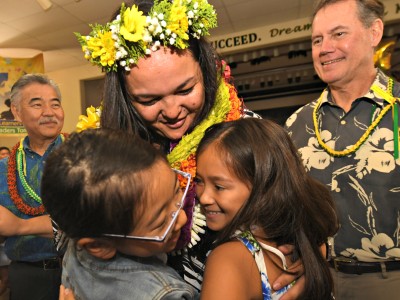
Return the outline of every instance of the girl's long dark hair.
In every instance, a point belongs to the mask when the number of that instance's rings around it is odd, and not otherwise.
[[[300,255],[305,271],[306,285],[303,295],[304,299],[329,299],[333,290],[333,283],[327,262],[320,252],[320,247],[329,237],[334,235],[339,227],[334,202],[327,187],[313,179],[306,173],[297,151],[290,138],[283,128],[271,121],[249,118],[231,122],[220,123],[211,127],[206,133],[197,150],[197,156],[201,155],[205,148],[212,143],[220,154],[219,159],[226,159],[225,163],[238,178],[249,184],[252,188],[250,196],[232,221],[219,235],[219,243],[228,242],[237,229],[250,230],[251,225],[256,225],[261,228],[265,234],[264,239],[275,242],[279,245],[286,244],[293,244],[296,252]]]

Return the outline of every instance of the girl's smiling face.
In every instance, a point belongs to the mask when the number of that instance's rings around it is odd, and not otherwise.
[[[197,157],[196,193],[207,219],[207,226],[214,231],[219,231],[225,228],[233,219],[242,206],[246,203],[250,195],[251,191],[250,185],[245,183],[236,176],[227,165],[227,161],[223,152],[221,152],[215,142],[207,146],[207,148]]]

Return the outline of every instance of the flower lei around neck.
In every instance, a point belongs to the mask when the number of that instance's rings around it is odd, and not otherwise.
[[[238,98],[235,87],[229,83],[230,76],[230,72],[229,68],[223,60],[220,67],[222,75],[220,79],[220,83],[217,90],[215,103],[207,117],[198,125],[194,129],[190,134],[185,135],[167,157],[172,168],[176,168],[189,173],[194,177],[196,172],[195,155],[197,147],[207,128],[214,124],[226,121],[238,120],[243,115],[243,104],[242,100]],[[96,108],[92,106],[87,108],[87,115],[80,115],[79,120],[76,127],[78,132],[88,129],[101,127],[100,118],[102,111],[102,106]]]
[[[222,76],[220,78],[220,83],[217,90],[215,102],[207,117],[188,134],[183,137],[167,156],[168,161],[171,167],[189,173],[194,177],[196,174],[196,150],[207,129],[211,126],[217,123],[236,120],[242,117],[243,113],[243,102],[237,95],[235,87],[229,83],[230,78],[230,69],[223,60],[221,63]],[[193,208],[192,223],[190,228],[189,247],[194,246],[200,239],[197,233],[204,233],[204,227],[206,226],[205,217],[201,212],[199,205],[197,205]],[[92,128],[100,128],[101,107],[89,107],[87,110],[87,116],[80,115],[76,130],[80,131]],[[181,187],[186,187],[186,180],[180,175],[180,181]]]
[[[214,105],[206,118],[200,124],[196,126],[192,132],[182,137],[180,141],[167,156],[168,161],[172,168],[180,169],[180,170],[191,174],[194,179],[196,174],[196,154],[197,148],[207,129],[211,126],[218,123],[236,120],[240,118],[243,114],[243,104],[242,100],[238,98],[236,90],[233,85],[229,84],[230,72],[228,67],[222,62],[223,77],[220,81],[220,84],[218,88]],[[201,239],[198,233],[204,233],[206,225],[206,217],[201,213],[200,204],[193,203],[193,210],[189,211],[185,210],[189,219],[190,215],[192,221],[189,230],[190,234],[186,233],[185,227],[183,227],[180,239],[189,241],[188,246],[190,248],[197,244]],[[180,183],[182,188],[186,186],[186,180],[180,177]],[[191,189],[194,187],[192,180]],[[193,197],[192,201],[195,201]]]
[[[25,153],[23,149],[23,143],[24,137],[13,148],[10,154],[8,164],[8,181],[7,179],[9,193],[11,198],[17,209],[26,215],[35,216],[43,214],[45,210],[40,197],[31,187],[26,180],[26,168]],[[17,175],[21,182],[23,188],[29,197],[39,204],[39,206],[35,207],[30,206],[23,200],[18,191],[17,182]],[[60,134],[63,142],[65,138],[63,134]]]
[[[87,36],[83,36],[79,33],[75,33],[85,55],[85,58],[93,64],[102,68],[107,72],[116,71],[119,65],[129,71],[131,65],[137,62],[139,58],[150,55],[152,51],[156,51],[162,46],[173,46],[179,49],[186,49],[189,45],[189,36],[199,39],[202,36],[210,35],[208,30],[217,26],[217,18],[216,13],[212,5],[205,0],[173,0],[172,2],[168,0],[155,0],[148,16],[145,16],[143,12],[138,10],[138,6],[134,5],[130,8],[126,8],[124,2],[121,6],[120,12],[116,19],[104,25],[95,24],[91,26],[92,30]]]
[[[189,173],[194,177],[196,174],[196,161],[195,156],[197,148],[207,129],[211,126],[217,123],[236,120],[242,116],[243,112],[243,104],[242,100],[238,98],[235,88],[230,84],[228,82],[227,78],[223,78],[218,88],[215,103],[207,117],[200,124],[196,126],[192,132],[182,137],[178,145],[166,156],[172,168],[180,169],[182,171]],[[180,181],[184,186],[184,182]]]
[[[318,111],[322,103],[323,97],[323,92],[321,95],[313,111],[313,120],[315,132],[316,137],[319,144],[328,154],[334,157],[343,157],[351,154],[357,151],[361,146],[368,138],[373,131],[378,125],[382,119],[391,108],[393,108],[394,134],[394,141],[395,149],[394,153],[395,159],[399,158],[399,140],[398,117],[398,105],[399,99],[393,96],[393,79],[389,78],[387,87],[386,91],[382,90],[381,88],[374,84],[371,88],[374,92],[378,94],[389,103],[384,108],[375,119],[356,143],[344,150],[340,151],[335,150],[331,148],[322,140],[318,127]]]

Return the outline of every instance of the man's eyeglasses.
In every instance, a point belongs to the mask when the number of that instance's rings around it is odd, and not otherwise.
[[[130,235],[110,234],[103,234],[103,236],[109,237],[113,237],[131,239],[147,241],[162,242],[163,242],[175,223],[180,211],[184,205],[186,197],[187,192],[189,188],[191,179],[191,174],[189,173],[183,172],[179,170],[173,169],[174,172],[186,178],[187,180],[186,186],[181,199],[179,203],[177,203],[177,207],[178,207],[176,211],[172,213],[172,217],[170,222],[163,233],[161,235],[157,236],[134,236]]]

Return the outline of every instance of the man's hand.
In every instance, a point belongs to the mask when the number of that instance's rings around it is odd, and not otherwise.
[[[60,287],[59,300],[75,300],[75,298],[73,292],[71,290],[67,289],[62,285]]]
[[[9,237],[9,236],[28,235],[36,235],[49,238],[53,238],[53,234],[52,227],[50,219],[48,215],[38,216],[33,218],[27,219],[22,219],[16,216],[10,211],[6,208],[0,205],[0,236],[4,236]]]
[[[305,279],[303,275],[304,271],[303,266],[301,260],[297,260],[288,270],[290,272],[296,273],[296,275],[286,274],[288,273],[282,273],[275,281],[272,286],[274,290],[278,290],[296,280],[295,284],[279,299],[282,300],[290,300],[299,299],[303,292],[305,287]]]
[[[13,214],[13,213],[3,206],[0,205],[0,236],[6,236],[4,237],[19,235],[19,231],[20,227],[22,224],[20,223],[24,221]]]
[[[297,251],[294,251],[294,245],[282,245],[277,248],[286,256],[290,256],[290,260],[295,262],[289,267],[288,271],[297,275],[286,274],[288,273],[282,273],[275,281],[272,286],[274,290],[278,290],[285,286],[286,286],[296,280],[295,284],[279,299],[284,300],[290,300],[299,299],[303,292],[305,287],[305,279],[303,275],[304,274],[304,270],[302,262],[298,257]]]

